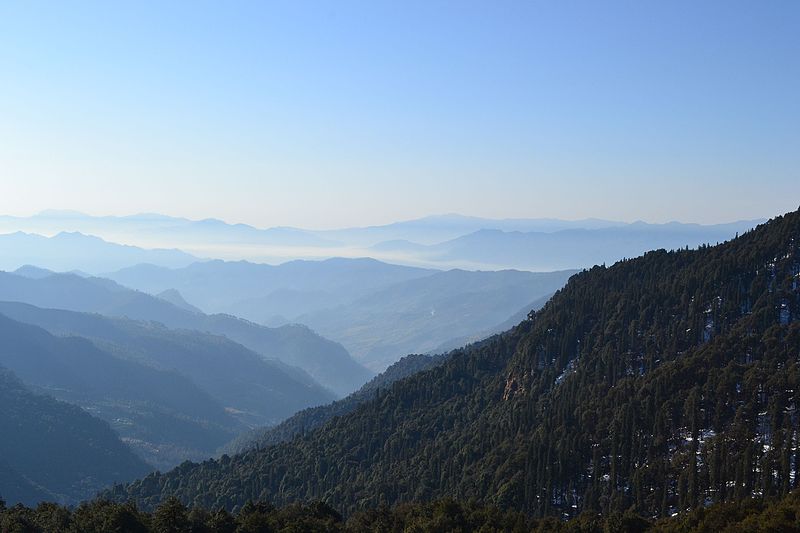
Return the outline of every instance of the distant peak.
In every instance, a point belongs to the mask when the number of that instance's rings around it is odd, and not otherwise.
[[[16,269],[13,273],[20,276],[33,279],[39,279],[47,277],[55,273],[54,271],[47,269],[35,266],[35,265],[26,264]]]
[[[147,212],[142,212],[144,213],[139,213],[122,217],[120,218],[128,218],[144,220],[182,220],[175,217],[170,216],[157,213]]]
[[[85,217],[90,216],[83,213],[75,210],[61,209],[47,209],[37,213],[36,217],[37,216],[43,217],[64,218],[72,218]]]
[[[101,238],[93,235],[89,235],[78,231],[61,231],[51,238],[64,239],[88,239],[106,242]]]

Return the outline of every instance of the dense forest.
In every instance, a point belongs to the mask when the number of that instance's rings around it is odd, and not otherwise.
[[[327,504],[317,501],[306,504],[294,504],[279,508],[265,502],[247,502],[233,514],[222,508],[211,511],[196,507],[188,508],[175,498],[169,498],[151,513],[141,511],[132,503],[115,503],[104,499],[88,502],[72,509],[49,503],[43,503],[34,508],[17,505],[8,508],[0,499],[0,532],[50,533],[258,533],[311,531],[322,533],[359,533],[369,531],[385,533],[426,532],[589,533],[745,533],[789,532],[800,530],[800,495],[796,492],[777,500],[752,499],[703,507],[680,516],[654,520],[645,519],[630,511],[612,513],[606,516],[586,512],[567,522],[552,517],[532,519],[519,512],[503,510],[496,507],[443,499],[425,503],[408,503],[391,507],[383,506],[355,513],[346,519]]]
[[[800,276],[800,212],[775,219],[727,243],[690,250],[658,251],[577,274],[544,308],[513,329],[476,346],[455,352],[441,365],[395,383],[358,408],[293,441],[197,464],[186,463],[167,473],[155,473],[127,486],[118,485],[104,496],[152,509],[173,495],[186,505],[235,510],[249,500],[266,500],[278,505],[320,499],[348,514],[382,505],[449,497],[520,511],[528,516],[569,518],[599,511],[606,516],[631,510],[648,519],[685,513],[716,503],[786,495],[798,485],[797,396],[800,392]]]
[[[350,413],[360,405],[374,398],[380,389],[385,389],[398,380],[443,363],[447,356],[443,354],[430,356],[419,354],[412,354],[404,357],[365,384],[357,391],[340,400],[324,405],[308,408],[298,412],[275,426],[260,427],[247,432],[232,440],[221,451],[225,453],[239,453],[249,449],[277,444],[288,441],[297,436],[311,431],[323,425],[332,418]]]

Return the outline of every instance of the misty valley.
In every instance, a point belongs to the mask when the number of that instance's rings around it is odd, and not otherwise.
[[[0,533],[800,533],[800,1],[455,0],[30,1],[0,0]]]
[[[798,482],[796,402],[800,304],[800,214],[796,212],[766,222],[730,224],[726,236],[716,227],[672,228],[688,242],[671,250],[657,249],[664,236],[660,226],[645,234],[644,255],[588,268],[570,256],[548,258],[577,268],[554,271],[434,269],[388,263],[371,258],[296,259],[276,264],[195,258],[186,264],[170,264],[174,256],[129,246],[117,257],[118,244],[72,232],[68,254],[57,237],[12,236],[30,241],[23,265],[5,257],[10,271],[0,272],[0,362],[4,408],[0,412],[0,492],[8,523],[44,524],[59,517],[70,524],[122,520],[146,529],[164,520],[184,522],[192,530],[247,530],[249,521],[334,531],[435,526],[452,520],[447,528],[515,530],[609,527],[617,519],[639,529],[684,527],[672,516],[703,511],[724,521],[726,505],[743,505],[747,498],[790,495]],[[760,507],[735,507],[746,515],[797,507],[793,498]],[[154,259],[103,272],[111,261]],[[607,228],[583,228],[600,247]]]

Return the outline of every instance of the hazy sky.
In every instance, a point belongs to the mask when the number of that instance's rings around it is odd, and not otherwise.
[[[799,207],[800,198],[800,1],[737,2],[461,1],[265,2],[0,2],[0,213],[29,214],[47,208],[72,208],[95,214],[127,214],[145,211],[271,225],[318,227],[370,224],[445,212],[497,217],[589,217],[710,222],[769,216]]]

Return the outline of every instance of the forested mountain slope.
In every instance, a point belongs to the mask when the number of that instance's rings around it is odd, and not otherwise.
[[[242,452],[251,448],[268,446],[288,441],[295,437],[309,432],[321,426],[334,417],[350,413],[360,405],[374,398],[379,390],[387,388],[396,381],[438,365],[446,360],[447,355],[436,355],[432,356],[416,354],[412,354],[402,358],[363,386],[357,391],[344,398],[325,405],[307,408],[297,413],[275,426],[254,429],[237,437],[221,451],[230,454]]]
[[[371,373],[352,359],[341,345],[319,336],[304,326],[297,325],[269,328],[227,315],[207,315],[180,308],[165,300],[121,286],[110,280],[99,278],[85,278],[70,274],[56,274],[36,279],[0,272],[0,300],[22,302],[45,308],[54,308],[148,321],[160,322],[170,328],[194,330],[225,336],[268,358],[277,359],[287,364],[303,369],[324,386],[341,395],[356,389],[371,377]]]
[[[141,476],[150,469],[125,446],[107,424],[75,406],[32,393],[7,369],[0,366],[0,495],[8,503],[21,502],[31,504],[44,499],[66,503],[86,498],[105,485]]]
[[[345,511],[408,500],[425,500],[441,496],[481,500],[539,515],[574,516],[585,510],[620,511],[632,508],[646,516],[662,516],[712,502],[786,493],[797,485],[797,396],[800,392],[800,306],[800,213],[794,212],[768,222],[730,242],[697,250],[658,251],[608,267],[599,266],[577,275],[538,313],[508,332],[479,345],[454,353],[444,364],[398,382],[356,410],[292,442],[200,464],[185,464],[166,474],[154,474],[127,486],[117,486],[107,494],[151,506],[171,495],[208,507],[240,505],[248,499],[263,498],[276,503],[321,498]]]

